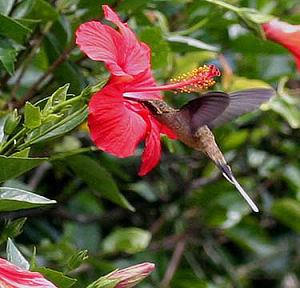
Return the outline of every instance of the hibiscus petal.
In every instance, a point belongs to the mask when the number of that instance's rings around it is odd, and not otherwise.
[[[286,22],[280,21],[277,19],[273,19],[268,23],[262,25],[265,35],[267,39],[278,43],[285,47],[292,53],[295,58],[297,67],[300,73],[300,48],[299,50],[300,44],[300,25],[293,25]]]
[[[81,51],[85,53],[90,59],[98,61],[104,61],[106,64],[109,71],[113,74],[119,76],[126,76],[127,74],[122,66],[124,66],[124,61],[121,56],[118,48],[123,46],[123,40],[122,36],[118,32],[107,25],[104,25],[99,22],[95,21],[91,21],[80,25],[76,32],[76,43],[79,47]]]
[[[152,70],[150,68],[148,69],[147,69],[141,73],[135,76],[134,81],[128,82],[124,85],[126,85],[125,91],[130,91],[133,90],[137,88],[152,87],[157,86],[157,85],[152,74]],[[162,99],[162,96],[160,92],[156,92],[152,91],[148,92],[144,91],[145,92],[137,92],[129,93],[131,92],[126,92],[125,95],[129,97],[143,99]]]
[[[147,125],[142,116],[131,108],[130,102],[125,105],[121,90],[119,85],[109,84],[100,91],[93,95],[89,104],[89,112],[88,123],[90,130],[91,138],[98,148],[104,151],[119,157],[127,157],[133,155],[138,144],[145,136],[147,129]],[[145,109],[140,105],[141,109]]]
[[[128,72],[128,74],[132,75],[136,75],[142,72],[147,69],[150,69],[151,51],[149,47],[144,43],[137,40],[136,36],[133,31],[129,28],[127,24],[122,22],[117,14],[107,5],[102,6],[106,20],[110,21],[118,26],[123,37],[124,43],[121,49],[118,47],[124,55],[124,70]]]
[[[0,258],[0,287],[19,288],[28,288],[32,287],[45,288],[58,288],[49,281],[45,279],[43,275],[37,272],[32,272],[24,270],[17,266],[11,263],[4,259]]]
[[[163,134],[167,135],[169,138],[174,140],[178,139],[177,135],[172,130],[166,126],[165,125],[161,125],[161,129],[160,133]]]
[[[76,43],[79,47],[81,51],[85,53],[90,59],[105,62],[109,71],[116,76],[126,76],[132,81],[132,76],[136,75],[150,68],[150,48],[144,43],[138,41],[135,35],[127,25],[127,24],[122,23],[118,15],[106,5],[103,5],[103,9],[107,20],[116,24],[120,28],[121,33],[109,26],[96,21],[91,21],[80,25],[76,32]]]
[[[142,157],[142,164],[140,170],[138,174],[139,176],[143,176],[149,172],[159,163],[161,152],[161,145],[160,136],[161,124],[151,117],[151,127],[149,132],[145,140],[145,148]]]

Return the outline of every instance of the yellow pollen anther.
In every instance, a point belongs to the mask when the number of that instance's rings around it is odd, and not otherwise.
[[[200,90],[207,89],[212,86],[217,82],[211,78],[215,76],[220,76],[220,71],[213,65],[209,65],[211,66],[204,65],[204,66],[196,68],[189,72],[183,73],[183,74],[171,79],[170,81],[172,84],[179,83],[177,84],[182,84],[182,86],[176,89],[182,92],[187,93],[196,92]],[[186,86],[185,84],[186,81]]]

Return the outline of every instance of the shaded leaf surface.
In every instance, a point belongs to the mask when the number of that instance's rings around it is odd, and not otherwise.
[[[23,209],[27,209],[37,207],[53,204],[57,203],[56,202],[55,200],[51,200],[39,195],[30,192],[15,188],[5,187],[0,187],[0,211],[11,211]]]

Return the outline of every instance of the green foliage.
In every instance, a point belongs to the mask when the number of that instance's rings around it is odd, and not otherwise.
[[[37,194],[32,193],[30,192],[15,188],[7,187],[0,187],[0,211],[12,211],[21,209],[25,209],[37,207],[46,205],[55,204],[56,202],[55,200],[51,200]]]
[[[36,128],[40,126],[42,122],[41,121],[41,117],[40,108],[33,105],[29,102],[28,101],[25,105],[24,112],[24,126],[27,128],[32,129]]]
[[[29,158],[12,157],[0,156],[0,182],[2,182],[9,179],[17,177],[22,174],[36,167],[44,161],[47,159],[45,158]]]
[[[42,267],[34,267],[33,271],[38,272],[39,272],[44,275],[47,279],[56,285],[61,288],[68,288],[72,286],[76,283],[76,279],[66,276],[62,273],[48,268]]]
[[[103,253],[112,254],[110,253],[125,252],[130,254],[134,254],[144,250],[148,247],[151,239],[151,234],[147,231],[141,229],[135,228],[119,228],[114,231],[106,237],[103,241]]]
[[[3,230],[1,234],[1,243],[7,242],[8,238],[14,238],[21,234],[23,231],[23,227],[27,219],[28,218],[21,218],[14,220],[7,223]]]
[[[2,39],[0,39],[0,60],[7,72],[11,75],[15,74],[14,73],[14,63],[16,60],[17,52],[16,50],[9,42]]]
[[[100,166],[98,162],[86,156],[80,155],[74,155],[65,159],[67,163],[74,172],[88,184],[91,189],[94,189],[99,192],[104,198],[108,199],[117,204],[134,212],[134,208],[130,204],[119,191],[119,190],[116,184],[109,174],[104,168]]]
[[[117,284],[122,280],[114,279],[107,279],[106,277],[102,277],[100,278],[94,282],[90,284],[87,288],[113,288],[117,286]]]
[[[25,270],[29,270],[30,266],[29,262],[27,261],[15,245],[11,239],[8,239],[7,244],[6,252],[8,261]]]
[[[300,77],[294,59],[288,50],[265,39],[260,25],[275,17],[296,25],[300,25],[299,0],[216,0],[194,1],[187,0],[159,1],[44,0],[0,0],[0,232],[1,255],[22,268],[40,272],[58,287],[114,288],[121,281],[106,278],[110,271],[144,262],[156,263],[156,270],[137,287],[143,288],[158,287],[298,287],[300,280],[299,238],[300,226],[300,167],[299,163],[300,135]],[[75,32],[79,25],[90,20],[103,21],[102,5],[110,5],[136,34],[139,40],[147,43],[151,50],[153,74],[158,84],[168,83],[170,79],[204,64],[214,64],[223,72],[212,89],[229,92],[247,88],[272,87],[277,90],[277,95],[260,109],[213,131],[218,143],[238,180],[258,205],[261,212],[254,216],[232,185],[224,180],[205,156],[177,141],[162,136],[162,155],[159,165],[145,177],[137,177],[143,145],[137,147],[136,156],[120,159],[98,150],[90,139],[87,122],[89,101],[92,95],[104,87],[111,78],[104,64],[87,58],[75,44]],[[180,107],[199,93],[165,93],[164,98],[171,106]]]

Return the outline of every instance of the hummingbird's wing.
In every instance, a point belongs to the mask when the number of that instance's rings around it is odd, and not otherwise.
[[[238,91],[231,93],[229,93],[230,97],[230,103],[222,114],[215,118],[212,122],[207,125],[211,129],[221,126],[242,115],[252,111],[258,108],[262,103],[267,102],[270,98],[276,94],[273,89],[259,88],[250,89]]]
[[[200,97],[190,101],[181,108],[180,111],[182,113],[190,120],[191,128],[191,132],[193,133],[197,131],[199,127],[204,126],[202,125],[207,125],[221,115],[229,104],[229,96],[226,92],[212,91],[205,94]]]

